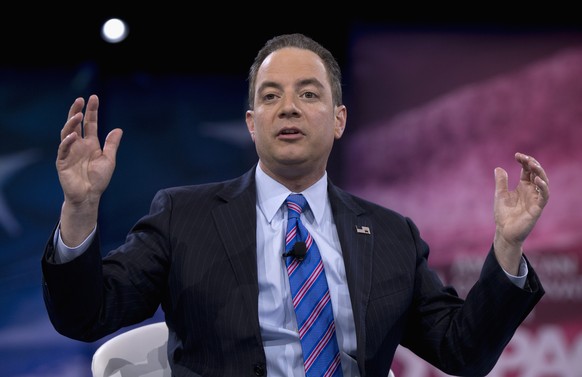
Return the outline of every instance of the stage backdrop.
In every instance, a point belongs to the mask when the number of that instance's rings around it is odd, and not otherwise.
[[[40,261],[44,246],[58,218],[63,197],[54,166],[60,135],[69,108],[76,97],[97,93],[100,97],[99,127],[102,137],[113,128],[123,128],[124,134],[118,154],[117,167],[101,206],[102,232],[106,250],[120,244],[135,221],[149,210],[150,201],[158,189],[173,185],[206,182],[234,177],[246,171],[257,159],[244,120],[247,86],[245,77],[193,77],[137,73],[121,77],[106,77],[90,61],[73,70],[0,70],[0,335],[0,377],[89,377],[91,356],[102,341],[89,344],[67,339],[56,332],[49,323],[42,299]],[[159,311],[151,321],[163,319]]]
[[[582,198],[582,38],[581,34],[558,32],[506,32],[479,30],[448,30],[418,31],[386,29],[363,29],[353,37],[350,75],[347,87],[349,93],[348,136],[343,142],[345,182],[350,191],[397,210],[413,219],[431,246],[430,264],[464,296],[478,277],[483,260],[492,242],[494,230],[493,212],[494,168],[500,166],[508,171],[512,189],[519,179],[520,168],[513,158],[516,151],[534,155],[548,172],[551,185],[551,199],[542,217],[525,245],[526,254],[539,274],[547,293],[519,330],[489,377],[582,377]],[[444,375],[401,347],[393,367],[398,377],[428,377]]]

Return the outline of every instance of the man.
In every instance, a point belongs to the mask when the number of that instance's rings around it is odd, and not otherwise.
[[[159,190],[152,202],[150,212],[135,224],[124,244],[101,259],[97,217],[100,198],[112,176],[122,130],[111,130],[102,148],[97,137],[98,97],[90,96],[83,115],[84,99],[76,98],[63,128],[56,166],[65,197],[58,226],[47,244],[42,263],[46,306],[54,327],[65,336],[84,341],[94,341],[121,328],[150,318],[161,304],[170,333],[167,349],[174,376],[304,376],[303,356],[285,262],[298,256],[283,257],[287,210],[284,200],[290,193],[302,193],[309,207],[300,217],[320,250],[330,294],[341,363],[333,375],[356,376],[386,376],[399,343],[450,375],[487,375],[522,321],[545,293],[531,265],[523,254],[522,245],[536,223],[549,199],[548,177],[535,158],[516,152],[515,159],[521,166],[521,178],[514,191],[508,190],[508,177],[504,168],[495,169],[494,217],[497,229],[480,278],[464,301],[450,287],[445,287],[428,265],[429,250],[411,219],[343,191],[327,179],[326,166],[334,141],[343,135],[348,112],[342,101],[340,68],[328,50],[299,33],[272,38],[259,52],[249,73],[249,108],[245,119],[260,160],[243,176],[224,182]]]

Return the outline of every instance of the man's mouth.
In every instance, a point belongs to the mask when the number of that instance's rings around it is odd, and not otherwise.
[[[280,131],[280,135],[290,135],[301,134],[301,132],[299,130],[295,129],[284,129]]]

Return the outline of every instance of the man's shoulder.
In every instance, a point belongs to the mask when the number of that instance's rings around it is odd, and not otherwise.
[[[201,197],[208,197],[219,196],[227,199],[235,197],[250,190],[254,192],[254,169],[252,169],[237,177],[229,179],[175,186],[164,188],[158,191],[157,195],[167,195],[176,198],[190,197],[194,196]]]
[[[400,213],[380,203],[374,202],[362,196],[357,195],[347,191],[337,186],[332,185],[330,191],[330,197],[333,198],[338,202],[357,211],[362,211],[371,214],[375,214],[389,216],[393,216],[404,219],[404,216]]]

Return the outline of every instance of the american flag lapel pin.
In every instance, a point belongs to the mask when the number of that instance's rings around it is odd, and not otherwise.
[[[356,226],[356,232],[362,234],[371,234],[370,228],[366,226]]]

